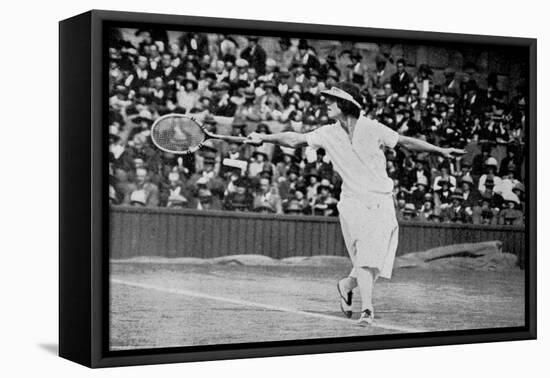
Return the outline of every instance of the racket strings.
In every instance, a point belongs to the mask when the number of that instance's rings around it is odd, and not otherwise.
[[[163,149],[175,152],[182,152],[191,151],[199,148],[205,139],[205,135],[202,129],[192,120],[182,117],[168,117],[158,121],[152,131],[151,136],[156,144]]]

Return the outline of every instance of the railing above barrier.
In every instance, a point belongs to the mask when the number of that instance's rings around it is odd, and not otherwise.
[[[261,254],[276,258],[295,256],[330,255],[347,255],[344,245],[339,222],[337,217],[263,214],[245,212],[209,211],[186,209],[148,208],[113,206],[111,210],[110,245],[112,258],[126,258],[139,256],[192,257],[208,258],[234,254]],[[502,241],[504,251],[516,254],[522,263],[525,250],[525,228],[516,226],[497,226],[407,221],[400,221],[398,254],[423,250],[449,244],[495,240]]]

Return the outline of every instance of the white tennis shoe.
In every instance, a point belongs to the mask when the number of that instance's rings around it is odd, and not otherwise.
[[[353,291],[347,291],[344,287],[343,282],[348,278],[345,278],[337,282],[337,289],[340,296],[340,306],[341,310],[347,318],[351,318],[353,313],[352,312],[352,305]]]
[[[374,316],[373,311],[369,309],[366,309],[361,312],[361,315],[357,322],[358,325],[364,327],[370,326],[373,322],[374,320]]]

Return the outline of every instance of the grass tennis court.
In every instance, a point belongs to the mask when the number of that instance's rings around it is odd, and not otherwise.
[[[213,264],[134,262],[112,262],[111,267],[111,294],[110,345],[112,350],[305,339],[397,333],[524,326],[524,271],[517,269],[499,272],[462,270],[395,269],[392,280],[379,280],[375,294],[375,325],[368,328],[359,327],[340,313],[335,281],[349,273],[346,264],[327,264],[316,266],[253,266],[234,264]],[[357,295],[354,318],[359,316],[360,305]]]

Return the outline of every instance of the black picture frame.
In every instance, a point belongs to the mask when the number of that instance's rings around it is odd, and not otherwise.
[[[101,367],[290,355],[489,342],[535,339],[537,334],[536,303],[536,121],[536,68],[537,46],[536,39],[441,33],[260,21],[93,10],[60,22],[59,57],[60,174],[59,325],[59,355],[63,357],[92,368]],[[108,202],[106,198],[106,117],[104,103],[107,94],[104,74],[106,27],[114,24],[120,26],[154,24],[178,29],[184,25],[187,29],[224,31],[234,33],[266,35],[281,35],[290,34],[313,38],[374,39],[429,43],[437,45],[468,44],[524,48],[529,57],[529,92],[528,127],[526,138],[528,145],[526,182],[528,182],[525,268],[526,276],[525,311],[526,327],[406,334],[334,339],[306,340],[124,351],[108,351],[108,315],[109,231]]]

